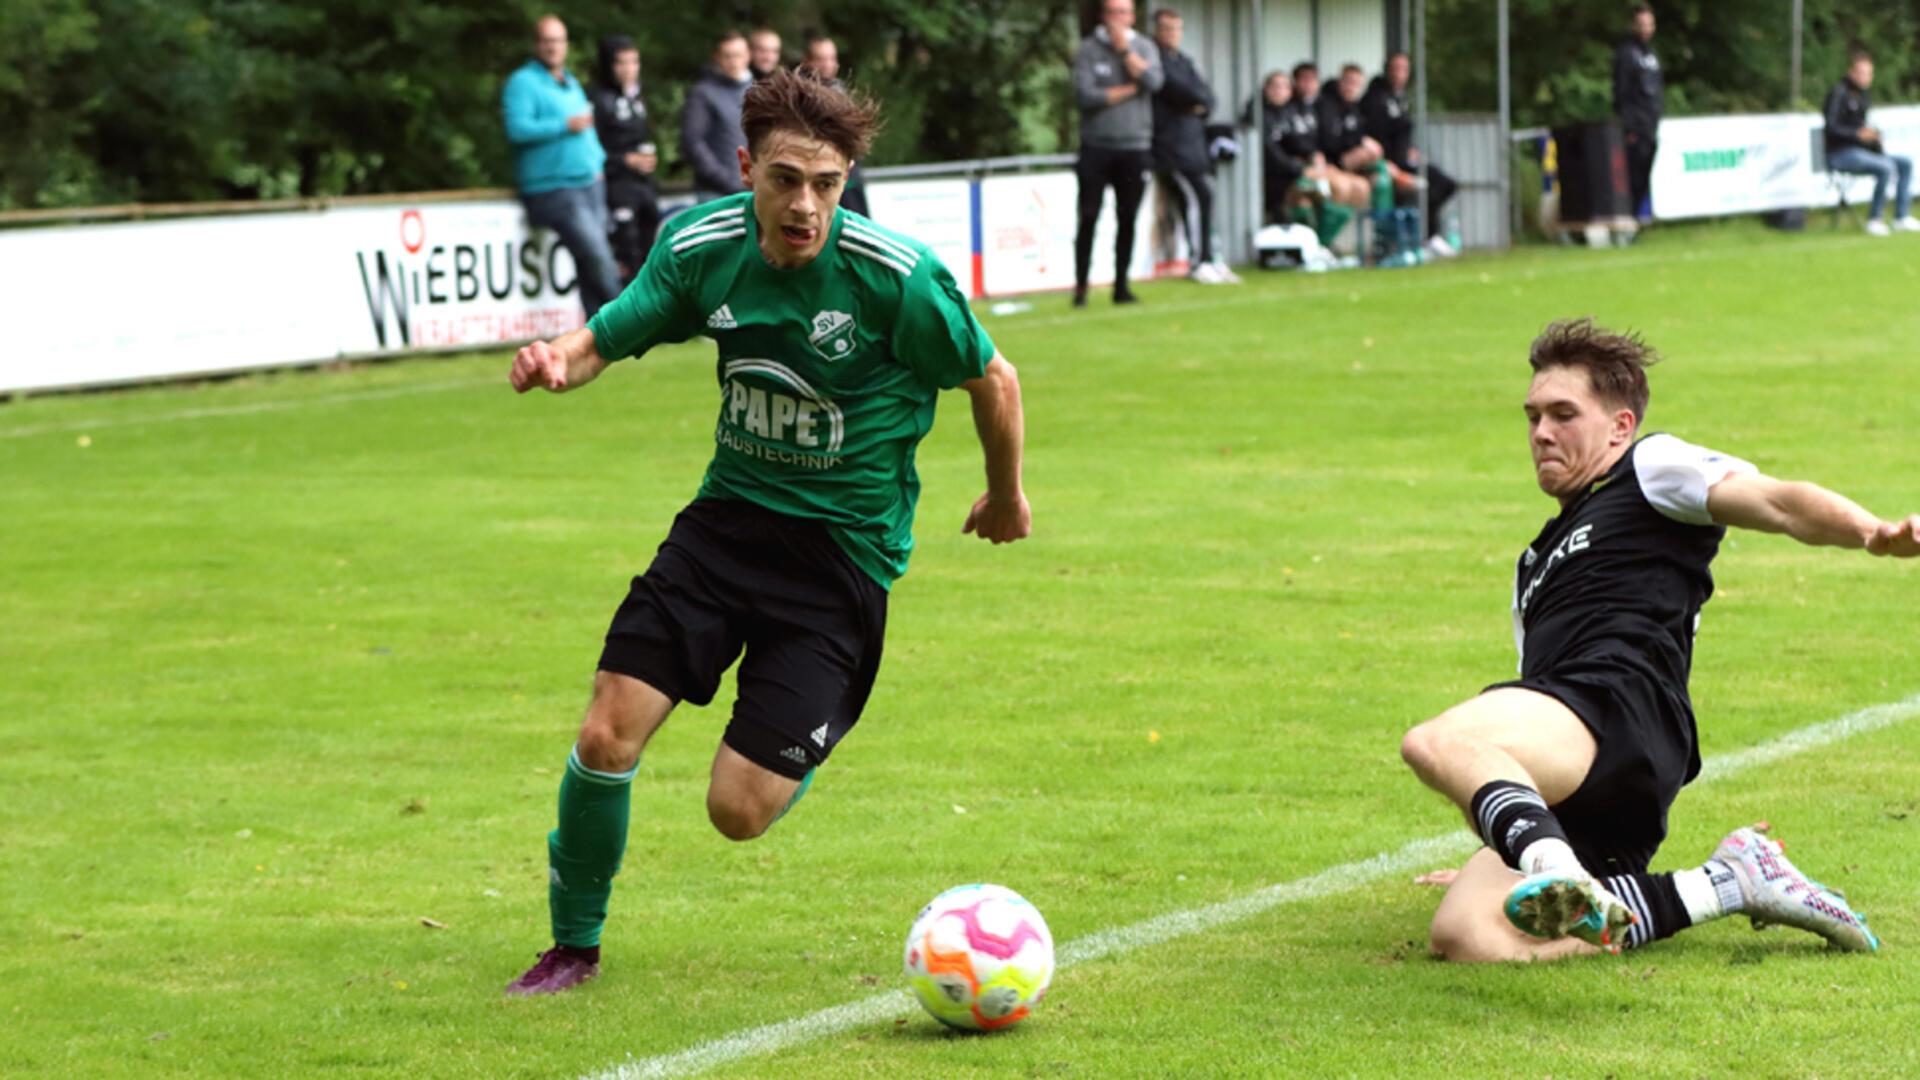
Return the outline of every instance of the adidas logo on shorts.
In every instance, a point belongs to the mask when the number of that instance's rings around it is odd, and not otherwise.
[[[780,756],[801,765],[805,765],[809,762],[806,752],[798,746],[791,746],[780,752]]]
[[[709,329],[736,329],[738,324],[731,313],[730,308],[727,304],[724,304],[710,314],[706,324]]]

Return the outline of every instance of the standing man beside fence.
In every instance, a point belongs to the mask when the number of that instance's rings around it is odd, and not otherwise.
[[[594,111],[581,85],[566,69],[568,31],[559,17],[543,16],[534,26],[534,56],[507,78],[501,95],[505,134],[513,151],[516,186],[531,226],[552,229],[574,260],[582,304],[589,319],[620,290],[608,236],[605,187],[602,172],[605,156],[594,130]]]
[[[1213,92],[1191,57],[1180,51],[1184,23],[1178,11],[1161,7],[1152,16],[1155,45],[1159,49],[1164,79],[1152,98],[1152,159],[1161,201],[1172,213],[1186,237],[1190,279],[1203,284],[1237,283],[1237,277],[1215,257],[1212,245],[1214,190],[1205,121],[1215,105]]]
[[[752,84],[748,61],[749,53],[746,37],[737,31],[725,31],[716,40],[710,64],[689,90],[682,116],[681,141],[683,156],[692,165],[696,196],[702,203],[743,190],[738,163],[738,151],[747,145],[741,120],[745,92]]]
[[[1630,32],[1617,44],[1613,64],[1613,97],[1615,114],[1623,133],[1634,211],[1643,224],[1651,220],[1650,175],[1657,148],[1657,133],[1663,111],[1664,83],[1660,62],[1651,45],[1655,30],[1655,16],[1647,4],[1634,5]]]
[[[1128,284],[1136,221],[1150,164],[1153,129],[1152,95],[1160,89],[1165,78],[1155,43],[1134,31],[1135,13],[1132,0],[1104,0],[1100,24],[1082,42],[1074,59],[1073,76],[1080,113],[1080,149],[1076,169],[1078,184],[1078,227],[1076,232],[1074,307],[1085,307],[1095,229],[1107,186],[1113,186],[1116,199],[1116,222],[1114,303],[1130,303],[1138,300]]]
[[[839,77],[840,66],[836,40],[826,35],[817,33],[807,37],[802,69],[836,91],[846,93],[846,86]],[[851,162],[840,202],[841,208],[871,218],[864,186],[864,180],[858,162]]]

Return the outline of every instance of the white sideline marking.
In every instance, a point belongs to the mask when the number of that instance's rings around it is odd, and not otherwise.
[[[1461,830],[1414,840],[1398,849],[1263,888],[1237,898],[1197,908],[1171,912],[1141,922],[1094,933],[1065,944],[1057,953],[1057,968],[1121,954],[1241,921],[1281,906],[1335,895],[1399,873],[1433,865],[1436,859],[1464,853],[1479,843],[1471,833]],[[914,1006],[907,991],[893,990],[777,1023],[745,1030],[674,1053],[629,1061],[589,1075],[588,1080],[631,1080],[685,1076],[896,1017]],[[1751,747],[1714,756],[1705,762],[1697,783],[1709,783],[1810,750],[1904,722],[1920,715],[1920,693],[1899,701],[1868,707],[1832,720],[1804,727]]]
[[[68,421],[0,430],[0,439],[17,438],[64,432],[88,432],[99,429],[205,418],[281,411],[320,405],[360,402],[495,384],[505,385],[504,378],[492,377],[485,379],[446,380],[325,395],[223,406],[210,406],[156,414],[120,416]]]

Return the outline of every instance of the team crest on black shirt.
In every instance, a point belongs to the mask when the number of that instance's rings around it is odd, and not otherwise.
[[[847,357],[853,352],[855,323],[851,315],[837,311],[821,311],[814,316],[808,339],[811,346],[826,360],[830,362]]]

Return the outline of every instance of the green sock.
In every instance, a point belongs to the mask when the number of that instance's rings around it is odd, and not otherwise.
[[[802,779],[798,787],[787,803],[775,817],[772,822],[777,822],[789,813],[807,792],[811,785],[816,769],[809,769]]]
[[[576,750],[569,756],[558,799],[558,827],[549,834],[549,903],[555,944],[579,947],[597,947],[606,917],[613,878],[619,871],[628,832],[631,783],[638,766],[620,774],[592,770],[581,763]]]

